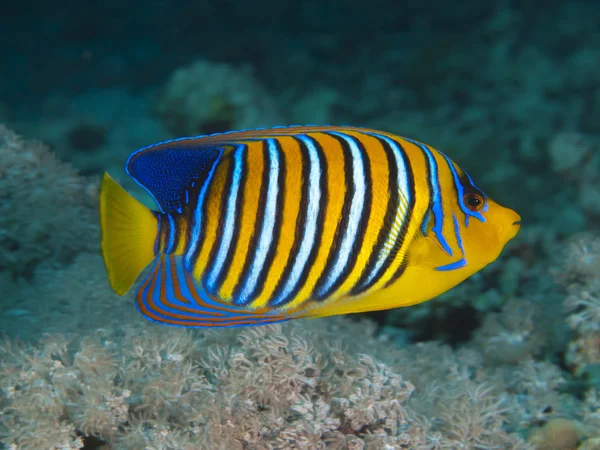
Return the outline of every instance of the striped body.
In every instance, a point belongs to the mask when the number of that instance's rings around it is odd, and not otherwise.
[[[419,302],[450,287],[443,285],[420,289],[418,273],[406,269],[434,261],[437,272],[456,272],[446,284],[456,284],[473,272],[460,271],[467,263],[461,229],[474,220],[484,223],[488,202],[467,174],[441,153],[421,143],[387,133],[361,128],[307,126],[236,132],[170,141],[154,145],[131,155],[127,170],[155,199],[162,210],[154,213],[157,228],[153,245],[155,269],[138,290],[138,305],[144,314],[159,321],[193,326],[193,320],[201,321],[199,326],[216,325],[208,312],[218,304],[228,327],[240,324],[227,316],[253,315],[262,323],[300,317],[375,309]],[[377,305],[364,300],[392,288],[403,296]],[[482,211],[472,211],[462,200],[469,191],[485,199]],[[153,180],[174,172],[172,193]],[[189,169],[201,159],[201,171]],[[182,155],[189,159],[180,164],[175,156]],[[185,304],[194,306],[186,313]]]
[[[369,293],[392,283],[402,275],[404,258],[412,237],[423,220],[423,215],[433,196],[428,182],[418,189],[414,183],[427,181],[422,177],[413,178],[413,166],[421,173],[431,173],[431,162],[418,144],[393,136],[359,129],[297,130],[292,128],[261,136],[259,130],[253,139],[244,138],[236,146],[225,149],[214,167],[214,174],[205,186],[196,186],[187,195],[188,203],[180,213],[161,215],[161,231],[157,251],[184,255],[185,265],[212,295],[225,301],[253,309],[269,306],[284,309],[299,309],[310,301],[318,302]],[[435,163],[447,164],[440,158]]]

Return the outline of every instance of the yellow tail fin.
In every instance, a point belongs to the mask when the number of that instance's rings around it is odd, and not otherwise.
[[[158,230],[157,219],[153,213],[123,189],[109,174],[105,173],[102,182],[100,196],[100,214],[102,234],[101,248],[110,283],[115,292],[119,295],[125,294],[132,286],[141,272],[155,257],[154,248]]]

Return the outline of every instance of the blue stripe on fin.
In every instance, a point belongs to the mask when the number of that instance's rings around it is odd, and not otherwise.
[[[153,269],[140,285],[136,294],[136,305],[139,311],[149,320],[169,325],[184,327],[229,327],[252,326],[282,322],[292,319],[293,317],[267,311],[262,313],[213,300],[207,293],[185,270],[182,258],[163,255],[156,259]]]

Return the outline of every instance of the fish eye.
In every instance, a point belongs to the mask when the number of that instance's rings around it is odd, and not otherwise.
[[[472,193],[466,193],[463,197],[464,204],[466,205],[468,209],[475,212],[479,211],[483,208],[484,204],[484,200],[482,196],[478,194]]]

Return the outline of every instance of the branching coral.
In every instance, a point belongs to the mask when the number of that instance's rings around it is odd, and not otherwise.
[[[68,262],[80,251],[95,248],[97,244],[98,231],[96,218],[97,184],[78,175],[72,167],[59,161],[43,144],[33,141],[26,141],[3,126],[0,126],[0,270],[8,271],[14,276],[30,275],[35,266],[41,261],[50,261],[55,264]]]
[[[507,301],[499,313],[490,313],[485,317],[483,325],[475,334],[475,342],[484,353],[486,361],[490,364],[514,364],[540,354],[548,340],[544,329],[536,326],[539,321],[540,312],[537,304],[517,298]]]
[[[600,363],[600,239],[589,234],[572,238],[568,248],[563,271],[559,279],[566,285],[569,294],[565,301],[565,309],[569,314],[567,322],[575,334],[570,343],[566,358],[576,375],[583,375],[589,366]]]
[[[158,449],[345,449],[528,448],[517,437],[508,435],[502,427],[505,417],[506,401],[457,367],[461,364],[450,355],[440,372],[454,373],[456,378],[439,392],[426,382],[421,393],[399,373],[392,353],[388,362],[361,352],[366,349],[377,354],[377,341],[370,326],[341,318],[237,330],[194,332],[144,324],[109,334],[103,331],[76,344],[63,338],[49,336],[37,347],[16,346],[8,341],[2,350],[4,358],[0,367],[0,385],[3,396],[3,443],[24,449],[37,448],[34,443],[44,438],[48,448],[81,444],[80,434],[96,436],[121,449],[153,448]],[[435,404],[434,415],[424,415],[420,404]],[[432,362],[435,352],[422,359]],[[417,362],[414,370],[424,370]]]

